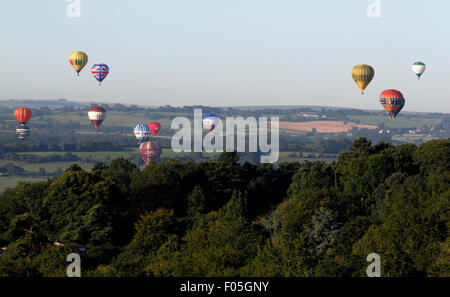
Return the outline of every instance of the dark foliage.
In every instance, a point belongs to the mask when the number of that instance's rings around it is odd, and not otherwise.
[[[109,164],[97,163],[90,173],[74,164],[60,176],[40,183],[20,183],[13,189],[8,189],[0,197],[0,245],[6,248],[0,256],[0,276],[65,276],[66,254],[85,246],[88,251],[82,256],[84,276],[364,276],[367,267],[366,256],[371,253],[379,253],[382,263],[382,276],[450,276],[449,220],[450,206],[450,140],[432,141],[419,146],[407,145],[394,146],[383,142],[374,145],[365,138],[359,138],[333,163],[285,163],[277,165],[241,163],[237,153],[224,153],[216,161],[200,162],[171,160],[149,165],[142,172],[126,159],[115,159]],[[323,151],[332,150],[333,143],[327,142]]]

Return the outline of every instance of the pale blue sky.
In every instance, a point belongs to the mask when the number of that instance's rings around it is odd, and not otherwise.
[[[365,12],[370,2],[363,0],[81,0],[81,18],[69,18],[65,12],[69,3],[65,0],[2,0],[0,6],[0,51],[2,59],[0,77],[0,99],[54,99],[63,98],[80,101],[118,102],[151,105],[207,105],[218,106],[241,105],[321,105],[376,109],[381,109],[378,96],[384,89],[395,88],[401,91],[406,99],[405,111],[450,112],[450,0],[381,0],[381,18],[369,18]],[[374,66],[376,74],[365,96],[361,96],[350,75],[353,65],[364,63]],[[68,62],[69,53],[77,49],[89,54],[89,63],[78,79]],[[90,73],[90,66],[102,62],[108,64],[111,72],[100,88]],[[410,66],[417,61],[425,62],[428,68],[421,80],[417,80]]]

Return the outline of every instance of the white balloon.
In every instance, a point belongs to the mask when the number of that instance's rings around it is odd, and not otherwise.
[[[419,80],[421,76],[425,71],[426,69],[426,65],[420,62],[413,64],[412,69],[417,76]]]

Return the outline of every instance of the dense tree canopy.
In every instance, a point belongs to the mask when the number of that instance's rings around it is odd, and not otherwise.
[[[216,161],[200,162],[171,160],[150,165],[140,172],[132,163],[122,158],[113,160],[109,165],[98,163],[89,173],[75,164],[59,176],[40,183],[19,183],[15,188],[6,190],[0,197],[0,247],[5,247],[0,257],[0,276],[65,276],[65,257],[72,251],[81,251],[79,247],[87,247],[87,252],[82,254],[83,275],[92,276],[364,276],[368,263],[365,258],[372,252],[381,255],[382,276],[450,276],[449,220],[450,208],[450,140],[431,141],[418,147],[408,144],[397,146],[382,142],[375,145],[361,137],[333,163],[318,162],[286,163],[277,165],[240,163],[237,153],[224,153]]]

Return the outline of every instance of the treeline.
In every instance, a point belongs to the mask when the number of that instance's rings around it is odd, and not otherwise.
[[[123,144],[106,141],[87,141],[89,142],[71,143],[67,143],[63,142],[57,143],[28,142],[20,143],[14,143],[0,146],[0,158],[5,158],[9,153],[15,155],[15,153],[24,152],[48,152],[46,151],[55,152],[86,152],[109,151],[121,151],[125,149],[129,148],[129,146]]]
[[[93,161],[86,158],[82,158],[69,152],[68,152],[63,155],[56,155],[58,154],[44,156],[25,154],[8,153],[4,154],[3,159],[5,160],[17,162],[37,163],[58,162],[66,162],[89,161]]]
[[[366,258],[371,252],[381,255],[382,276],[450,276],[449,254],[450,250],[449,223],[450,205],[450,140],[431,141],[418,147],[411,144],[396,146],[381,142],[375,145],[361,137],[333,163],[283,163],[277,167],[267,164],[239,164],[237,153],[223,153],[218,160],[198,163],[191,161],[183,163],[173,160],[151,165],[140,171],[127,160],[115,159],[108,165],[98,163],[90,173],[74,165],[57,178],[37,183],[22,183],[0,196],[0,245],[5,248],[0,260],[0,276],[66,276],[66,255],[82,246],[88,249],[82,256],[82,276],[366,276]],[[55,246],[55,242],[64,243],[64,246]]]

